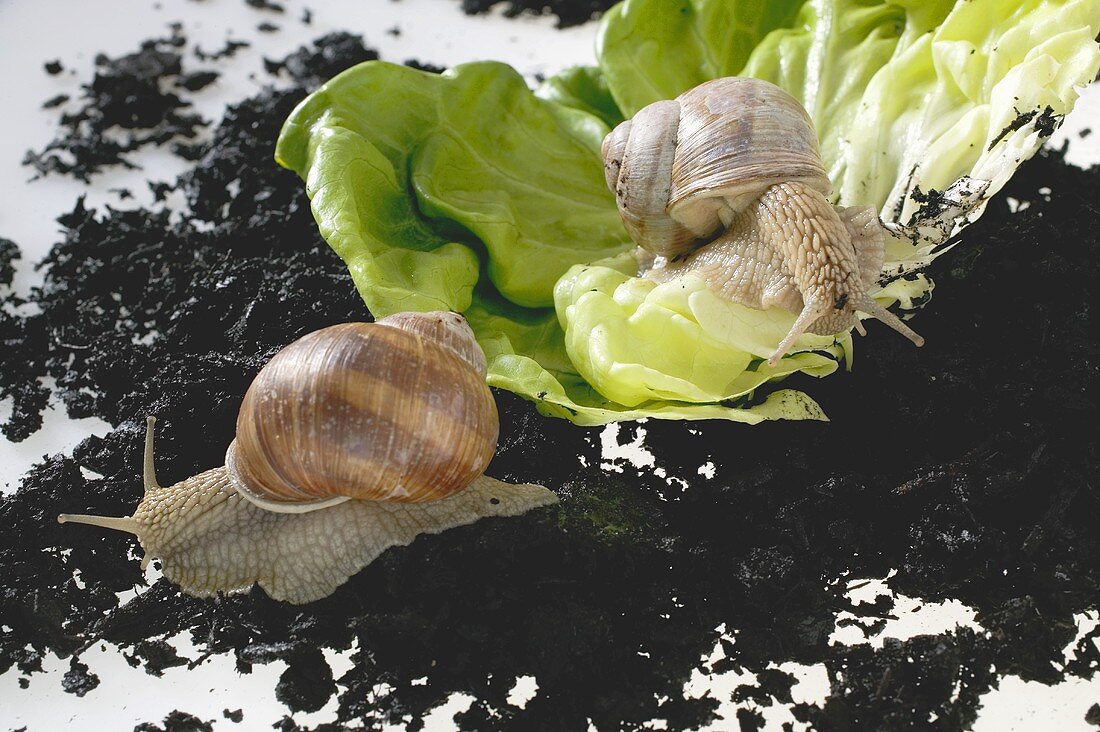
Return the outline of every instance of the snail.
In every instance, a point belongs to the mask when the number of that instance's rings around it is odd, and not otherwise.
[[[835,207],[826,199],[832,187],[819,155],[816,134],[807,112],[793,97],[771,83],[747,77],[727,77],[706,82],[673,99],[652,103],[608,133],[602,147],[607,185],[614,191],[623,225],[640,249],[640,273],[662,282],[688,272],[701,276],[710,288],[729,299],[757,309],[779,307],[798,314],[794,324],[767,362],[774,367],[805,331],[828,336],[855,327],[863,334],[857,310],[879,319],[921,347],[923,339],[868,295],[868,288],[878,280],[885,258],[883,228],[872,206]]]
[[[301,604],[325,597],[391,546],[408,545],[419,534],[436,533],[489,516],[510,516],[557,502],[556,494],[541,486],[508,484],[482,475],[496,448],[500,417],[485,380],[486,360],[463,317],[452,313],[402,313],[371,323],[345,323],[310,333],[282,349],[260,371],[245,394],[224,466],[208,470],[168,487],[160,487],[155,476],[153,448],[155,418],[147,419],[144,459],[144,497],[132,516],[123,518],[62,514],[58,521],[89,524],[134,533],[145,552],[141,567],[157,556],[165,576],[196,596],[246,590],[256,582],[273,598]]]

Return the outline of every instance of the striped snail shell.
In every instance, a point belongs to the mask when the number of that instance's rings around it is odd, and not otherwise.
[[[462,490],[484,471],[494,452],[500,426],[495,403],[485,381],[485,358],[464,318],[452,313],[405,313],[372,323],[346,323],[316,331],[283,348],[259,373],[245,395],[237,420],[236,437],[226,454],[226,467],[244,497],[269,510],[295,512],[314,509],[347,499],[415,502],[435,500]]]
[[[817,136],[806,110],[789,94],[771,83],[748,77],[724,77],[701,84],[671,100],[660,101],[643,108],[632,119],[622,122],[605,138],[602,149],[608,186],[616,193],[617,204],[626,229],[639,246],[657,256],[673,258],[729,225],[735,214],[745,210],[769,187],[784,182],[799,182],[827,196],[832,186],[819,156]]]

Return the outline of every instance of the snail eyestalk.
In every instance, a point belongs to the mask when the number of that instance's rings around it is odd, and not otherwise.
[[[72,523],[91,525],[132,534],[141,539],[140,524],[134,517],[112,517],[82,514],[60,514],[57,518],[59,524]],[[147,419],[147,425],[144,450],[143,484],[146,495],[161,489],[156,478],[154,464],[154,429],[156,418],[150,415]]]
[[[768,365],[772,367],[776,366],[781,358],[790,350],[798,339],[810,326],[816,320],[827,312],[828,308],[811,301],[806,303],[786,337],[781,341],[776,350],[768,360]]]
[[[139,531],[140,523],[133,517],[111,517],[83,514],[60,514],[57,519],[59,524],[72,523],[77,523],[126,532],[138,536],[140,542],[141,535]],[[147,425],[144,448],[143,486],[146,495],[161,489],[156,478],[154,464],[154,429],[156,418],[150,415],[147,419]]]
[[[109,529],[126,532],[137,536],[139,532],[139,523],[132,517],[114,517],[80,514],[59,514],[57,518],[59,524],[76,523],[96,526]]]
[[[868,295],[864,295],[855,305],[855,308],[872,316],[906,337],[918,347],[923,346],[925,342],[923,338],[905,324],[902,320],[886,309]]]
[[[148,493],[161,488],[156,478],[154,462],[154,430],[156,418],[150,414],[147,418],[147,427],[145,439],[143,474],[143,484],[145,492]]]

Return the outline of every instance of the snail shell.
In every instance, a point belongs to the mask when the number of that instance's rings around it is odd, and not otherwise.
[[[313,332],[284,348],[265,365],[247,391],[237,419],[236,438],[227,452],[226,466],[243,496],[269,510],[298,511],[332,504],[330,499],[386,500],[412,502],[436,500],[465,488],[486,469],[495,449],[500,424],[494,400],[484,380],[484,357],[461,315],[445,314],[409,314],[376,323],[347,323]]]
[[[637,244],[654,255],[674,258],[729,225],[734,216],[749,207],[768,187],[785,182],[799,182],[827,196],[832,187],[819,155],[817,137],[807,112],[791,95],[771,83],[748,77],[727,77],[709,81],[681,94],[674,100],[655,102],[615,128],[604,140],[603,154],[608,185],[614,191],[624,225]]]

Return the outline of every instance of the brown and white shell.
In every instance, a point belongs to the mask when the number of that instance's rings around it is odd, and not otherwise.
[[[494,452],[500,426],[495,403],[484,379],[484,357],[464,319],[449,313],[409,314],[375,323],[346,323],[311,333],[281,350],[260,372],[246,393],[237,419],[236,438],[227,452],[226,466],[243,496],[269,510],[299,511],[346,499],[415,502],[438,500],[469,486],[486,468]]]
[[[624,121],[605,138],[602,149],[608,186],[616,193],[616,200],[625,228],[637,244],[654,255],[671,258],[691,249],[697,241],[711,237],[756,200],[767,188],[780,183],[802,183],[826,196],[832,187],[819,155],[817,137],[807,112],[791,95],[771,83],[748,77],[725,77],[704,83],[671,100],[659,101],[640,110],[631,120]]]

